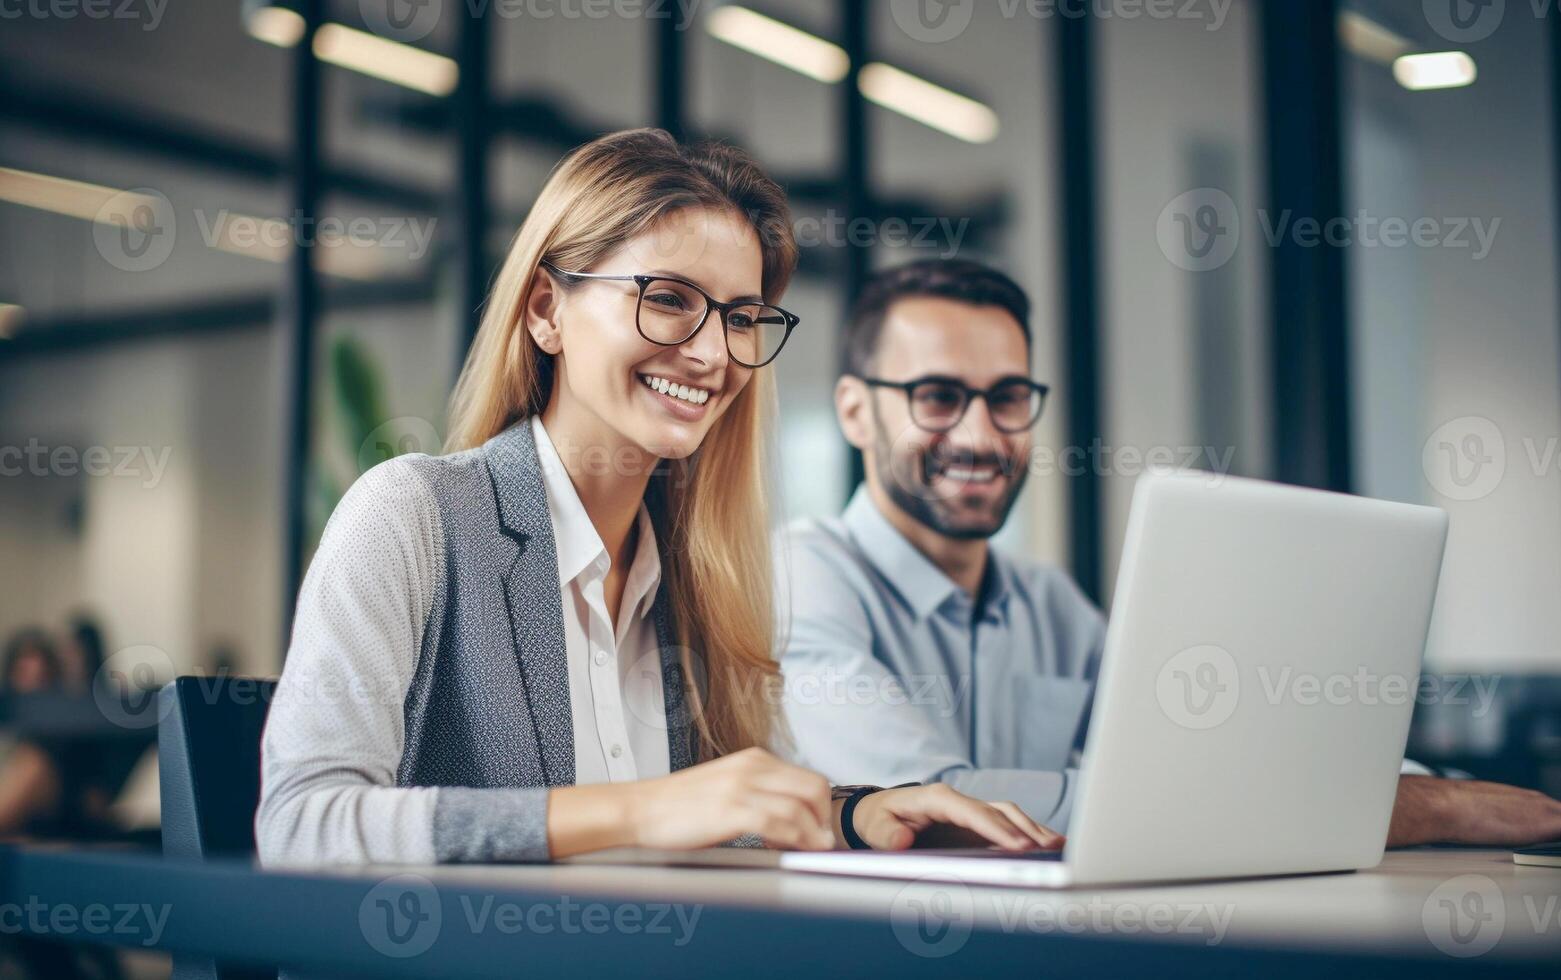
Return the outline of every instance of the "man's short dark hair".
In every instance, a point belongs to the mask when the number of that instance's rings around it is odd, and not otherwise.
[[[1010,313],[1019,324],[1028,347],[1031,339],[1029,323],[1029,300],[1021,287],[1002,271],[972,260],[935,258],[916,261],[879,272],[868,279],[853,306],[844,334],[844,361],[847,374],[869,375],[887,313],[896,301],[912,297],[939,297],[976,305],[995,305]]]

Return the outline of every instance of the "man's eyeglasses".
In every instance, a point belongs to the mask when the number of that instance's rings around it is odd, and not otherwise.
[[[634,282],[638,290],[636,328],[643,339],[662,346],[679,346],[690,340],[704,325],[713,309],[720,314],[728,352],[734,362],[749,368],[762,367],[775,359],[800,317],[778,307],[754,302],[720,302],[689,281],[667,276],[595,274],[562,270],[547,260],[542,265],[555,275],[568,279]]]
[[[973,399],[983,398],[994,427],[1008,435],[1028,430],[1039,419],[1049,387],[1026,378],[1016,377],[1005,378],[986,389],[973,388],[954,378],[931,376],[904,382],[898,382],[872,377],[856,376],[869,386],[899,389],[907,395],[911,420],[919,427],[934,434],[948,432],[959,424]]]

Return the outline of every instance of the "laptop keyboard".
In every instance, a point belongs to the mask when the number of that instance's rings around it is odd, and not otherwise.
[[[1042,851],[1038,850],[1018,852],[1001,850],[990,848],[929,848],[925,849],[914,849],[905,853],[928,856],[1039,861],[1062,861],[1064,852],[1055,850]]]

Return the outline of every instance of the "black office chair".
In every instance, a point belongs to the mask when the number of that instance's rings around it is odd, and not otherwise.
[[[242,677],[184,677],[167,684],[160,693],[158,739],[163,852],[166,859],[202,861],[225,858],[253,858],[256,849],[253,824],[260,793],[260,740],[276,681]],[[235,968],[204,957],[174,956],[173,980],[249,980],[260,977],[275,978],[275,973]]]

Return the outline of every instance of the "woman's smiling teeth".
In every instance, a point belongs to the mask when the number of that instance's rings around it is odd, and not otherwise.
[[[696,405],[705,403],[709,398],[711,394],[709,390],[676,383],[661,377],[646,375],[640,375],[643,382],[650,388],[661,393]]]

